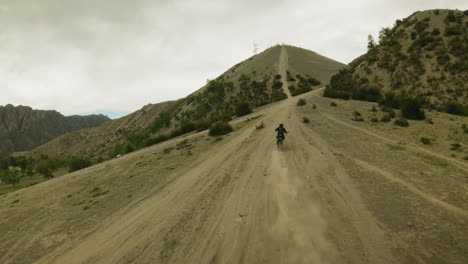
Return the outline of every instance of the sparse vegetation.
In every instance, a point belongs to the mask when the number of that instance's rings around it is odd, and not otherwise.
[[[459,115],[468,115],[468,91],[463,73],[465,73],[468,66],[468,57],[466,35],[467,18],[462,11],[450,10],[450,14],[445,18],[445,29],[440,29],[435,19],[431,20],[432,13],[426,16],[427,12],[422,12],[424,19],[408,19],[398,20],[393,28],[384,28],[380,31],[378,44],[370,36],[368,39],[368,52],[351,63],[349,68],[343,69],[331,77],[330,84],[326,86],[324,93],[325,97],[360,100],[376,102],[394,109],[401,109],[403,117],[408,119],[423,120],[425,116],[423,109],[433,109]],[[373,80],[368,80],[371,75]]]
[[[310,123],[310,122],[309,118],[305,117],[304,116],[302,120],[304,124],[305,123]]]
[[[335,107],[339,106],[334,102],[332,102],[331,101],[330,106]]]

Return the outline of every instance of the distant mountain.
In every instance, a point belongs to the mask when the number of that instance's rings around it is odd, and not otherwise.
[[[382,29],[377,43],[370,39],[367,53],[354,60],[350,65],[349,71],[344,71],[336,78],[337,82],[347,85],[331,87],[328,93],[333,95],[332,89],[338,90],[333,94],[340,97],[359,97],[359,87],[370,86],[379,87],[383,92],[392,91],[398,95],[402,94],[423,99],[428,104],[442,109],[451,103],[460,104],[460,110],[464,105],[468,106],[468,11],[450,10],[430,10],[417,12],[404,19],[396,21],[394,27]],[[352,76],[350,80],[346,80],[346,74]]]
[[[26,153],[18,153],[19,155],[26,154],[37,156],[41,154],[45,154],[54,157],[65,157],[73,155],[78,156],[106,156],[113,152],[114,148],[119,145],[124,144],[127,136],[146,130],[151,125],[161,112],[166,111],[177,102],[165,102],[158,104],[150,104],[145,106],[141,109],[121,118],[109,121],[96,127],[74,131],[61,136],[33,150]]]
[[[73,132],[59,137],[29,153],[35,156],[42,154],[61,157],[73,155],[88,156],[94,157],[99,156],[112,157],[119,153],[125,153],[176,136],[195,130],[202,130],[208,128],[211,123],[222,120],[230,120],[236,113],[236,109],[241,103],[248,104],[251,109],[257,107],[284,99],[291,96],[310,91],[328,82],[329,78],[345,65],[308,50],[291,46],[278,46],[270,48],[259,54],[253,56],[234,66],[215,79],[211,80],[204,86],[185,98],[175,101],[146,106],[139,110],[129,115],[94,128]]]
[[[7,106],[0,106],[0,156],[6,156],[14,152],[30,150],[38,146],[47,142],[56,137],[72,131],[87,128],[98,126],[110,120],[108,117],[101,115],[79,116],[70,116],[66,117],[55,111],[34,110],[30,107],[22,106],[5,105]]]

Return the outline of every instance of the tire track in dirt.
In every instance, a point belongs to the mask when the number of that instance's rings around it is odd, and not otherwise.
[[[282,88],[283,88],[284,93],[290,98],[292,97],[288,87],[287,73],[288,65],[288,56],[287,51],[285,46],[282,46],[278,65],[278,71],[281,76],[281,80],[283,84]]]

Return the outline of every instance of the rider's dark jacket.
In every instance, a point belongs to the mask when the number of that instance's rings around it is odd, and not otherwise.
[[[275,130],[277,133],[277,138],[279,138],[284,139],[285,137],[285,135],[283,134],[288,133],[284,127],[279,126],[279,128],[278,126]]]

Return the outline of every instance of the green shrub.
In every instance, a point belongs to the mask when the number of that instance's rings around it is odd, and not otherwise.
[[[409,127],[409,123],[405,118],[401,117],[397,119],[394,122],[394,124],[402,127]]]
[[[464,105],[453,101],[446,103],[444,107],[445,112],[449,113],[450,114],[459,115],[468,116],[468,105]]]
[[[162,129],[162,128],[167,127],[169,126],[171,121],[171,117],[169,113],[167,112],[161,112],[158,117],[154,120],[150,127],[150,129],[151,133],[155,133]]]
[[[310,85],[315,86],[320,85],[321,83],[320,81],[316,79],[311,77],[312,78],[310,78],[307,80]]]
[[[461,127],[464,133],[468,134],[468,125],[467,124],[463,124]]]
[[[372,102],[376,102],[380,100],[382,96],[381,93],[380,87],[376,84],[372,83],[367,83],[360,86],[362,87],[357,87],[352,90],[352,99]]]
[[[297,103],[297,106],[302,106],[306,105],[306,100],[304,99],[299,99]]]
[[[456,151],[461,150],[462,146],[458,143],[455,143],[451,144],[451,146],[450,150],[458,150]]]
[[[236,110],[236,115],[240,117],[241,116],[243,116],[252,113],[252,111],[248,103],[241,103],[237,105]]]
[[[384,114],[380,120],[382,122],[386,122],[384,123],[389,122],[391,121],[391,117],[387,114]]]
[[[69,172],[77,171],[78,170],[88,167],[92,165],[91,159],[88,157],[80,157],[72,156],[69,161],[68,168],[69,166]]]
[[[302,119],[303,123],[310,123],[310,121],[307,117],[303,117],[303,121]]]
[[[431,144],[432,140],[431,142],[431,139],[424,137],[423,136],[420,140],[423,144],[427,145]]]
[[[146,146],[150,146],[155,144],[160,143],[169,139],[169,137],[165,135],[160,135],[154,138],[151,138],[147,139],[146,143],[145,144]]]
[[[330,84],[326,86],[324,93],[324,97],[336,98],[345,99],[350,99],[352,91],[355,86],[355,83],[352,77],[352,73],[350,69],[345,69],[340,70],[337,74],[332,76],[330,80]]]
[[[283,84],[282,82],[278,80],[274,80],[272,87],[274,89],[281,89],[283,85]]]
[[[360,122],[364,121],[364,120],[361,115],[361,113],[357,111],[354,111],[353,114],[353,118],[352,120]]]
[[[379,122],[378,118],[374,115],[371,119],[371,122],[378,123]]]
[[[463,35],[464,31],[464,29],[462,25],[458,24],[455,25],[449,26],[448,25],[445,29],[445,34],[443,35],[447,36],[462,35]]]
[[[233,129],[231,125],[229,123],[225,122],[216,122],[218,123],[213,124],[209,131],[209,135],[211,136],[215,136],[224,135],[229,133],[233,131]]]
[[[199,132],[206,130],[210,128],[212,124],[212,121],[208,119],[206,119],[198,121],[195,125],[196,126],[196,130]]]
[[[422,105],[422,101],[414,98],[408,98],[402,102],[401,109],[401,114],[404,118],[416,120],[423,120],[425,119],[425,115],[424,110],[421,109]]]
[[[401,101],[400,97],[395,94],[394,92],[390,91],[388,92],[386,92],[383,97],[379,103],[382,106],[388,109],[389,108],[393,108],[395,109],[400,107],[400,101]],[[383,108],[382,111],[384,111]]]
[[[180,130],[182,134],[190,133],[191,132],[196,130],[196,125],[192,121],[186,120],[182,120],[180,124]]]

